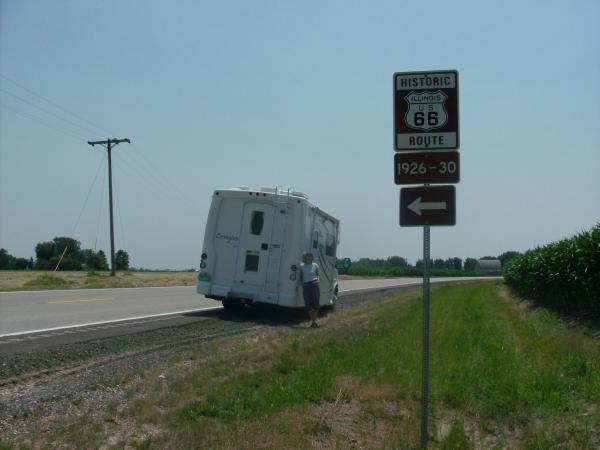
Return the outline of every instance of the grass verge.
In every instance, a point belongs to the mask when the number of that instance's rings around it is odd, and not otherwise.
[[[68,281],[61,277],[49,275],[42,275],[31,279],[25,282],[23,286],[27,289],[66,289],[72,286]]]
[[[87,272],[83,271],[9,271],[1,270],[0,275],[0,291],[59,289],[112,288],[168,286],[192,286],[196,284],[197,272],[177,272],[173,271],[157,272],[145,272],[129,271],[117,272],[115,277],[111,277],[108,271]]]
[[[81,444],[81,436],[85,436],[85,447],[102,446],[152,448],[418,448],[419,441],[420,347],[421,318],[417,290],[326,317],[318,330],[304,328],[273,331],[218,341],[147,371],[128,385],[128,404],[98,419],[85,418],[68,424],[51,436],[37,436],[24,447],[52,443],[65,446]],[[581,330],[567,327],[546,310],[530,309],[509,296],[501,282],[473,283],[434,289],[432,296],[431,333],[431,448],[598,448],[600,416],[597,402],[600,397],[600,343]]]

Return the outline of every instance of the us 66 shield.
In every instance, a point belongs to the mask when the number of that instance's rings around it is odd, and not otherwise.
[[[417,72],[402,72],[394,74],[394,147],[396,151],[414,150],[459,149],[458,72],[454,70],[447,71]]]

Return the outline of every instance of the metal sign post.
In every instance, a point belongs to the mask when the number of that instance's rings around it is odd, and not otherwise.
[[[403,188],[400,192],[400,226],[423,226],[423,287],[422,320],[422,381],[421,404],[421,446],[426,448],[428,440],[429,366],[430,273],[431,264],[430,249],[430,226],[455,225],[456,206],[454,186],[440,186],[430,187],[430,183],[458,183],[460,178],[458,149],[459,137],[458,72],[454,70],[423,72],[403,72],[394,74],[394,148],[396,152],[394,160],[394,182],[399,185],[424,183],[419,187]]]
[[[422,314],[422,384],[421,407],[421,446],[426,448],[428,437],[428,411],[429,389],[429,324],[430,302],[430,226],[426,224],[423,228],[423,291]]]

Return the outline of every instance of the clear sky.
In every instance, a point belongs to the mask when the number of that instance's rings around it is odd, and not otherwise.
[[[476,257],[526,249],[572,235],[600,221],[600,7],[599,1],[313,1],[79,1],[32,1],[0,0],[0,176],[0,245],[16,256],[33,257],[35,244],[62,235],[77,237],[83,247],[109,250],[105,152],[86,144],[87,139],[130,138],[134,145],[120,144],[114,151],[116,244],[129,252],[133,266],[152,268],[187,268],[197,266],[212,190],[244,184],[255,187],[279,185],[306,192],[314,203],[342,219],[340,255],[353,258],[401,255],[413,263],[422,255],[422,230],[398,227],[399,187],[393,183],[392,74],[397,71],[456,69],[460,73],[461,181],[457,186],[457,226],[432,228],[432,257]]]

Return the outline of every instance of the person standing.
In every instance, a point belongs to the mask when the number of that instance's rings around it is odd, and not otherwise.
[[[310,252],[304,252],[302,262],[300,266],[301,279],[303,288],[303,295],[307,312],[311,321],[311,327],[317,328],[319,325],[317,321],[320,301],[320,294],[319,285],[320,281],[319,266],[314,261],[314,255]]]

